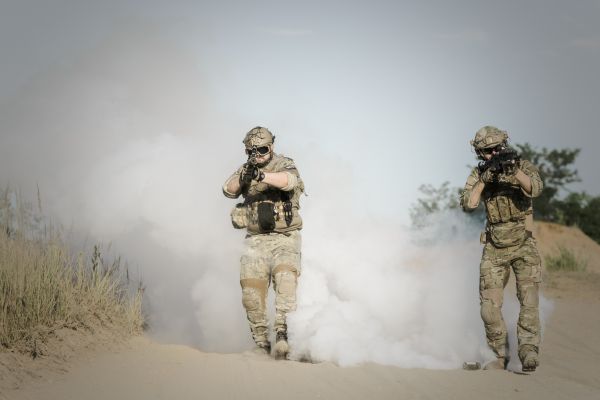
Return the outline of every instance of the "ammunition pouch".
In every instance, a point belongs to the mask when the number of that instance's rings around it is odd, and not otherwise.
[[[246,204],[243,208],[246,212],[247,224],[247,229],[250,234],[260,234],[273,232],[284,233],[302,228],[302,221],[297,209],[293,208],[291,201],[286,207],[286,202],[278,201],[268,201],[258,201],[250,204]]]
[[[258,224],[262,232],[270,232],[274,230],[276,225],[275,220],[275,206],[273,202],[265,201],[258,204],[257,208],[258,220]]]
[[[521,190],[513,187],[507,187],[507,185],[502,185],[505,189],[496,191],[484,197],[488,221],[493,224],[519,221],[524,219],[527,215],[532,213],[532,204],[531,199],[522,194]]]
[[[247,208],[242,203],[238,203],[232,210],[230,214],[233,227],[236,229],[242,229],[248,227],[248,223]]]

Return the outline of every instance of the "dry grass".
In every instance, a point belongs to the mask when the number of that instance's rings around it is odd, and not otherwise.
[[[587,266],[587,260],[582,259],[576,255],[573,251],[563,246],[558,246],[558,254],[554,255],[547,255],[544,259],[547,270],[551,272],[563,271],[574,272],[581,272],[586,270]]]
[[[61,238],[59,231],[48,224],[15,194],[7,189],[0,197],[0,349],[14,349],[37,356],[39,343],[53,330],[65,327],[76,329],[97,326],[113,326],[132,334],[141,331],[144,321],[141,307],[143,291],[140,286],[130,290],[126,268],[121,268],[120,259],[105,264],[99,246],[94,246],[92,254],[73,253]]]

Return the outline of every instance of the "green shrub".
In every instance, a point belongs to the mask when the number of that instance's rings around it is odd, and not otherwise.
[[[572,250],[562,246],[558,246],[558,255],[550,256],[550,255],[545,257],[545,262],[547,270],[552,272],[563,271],[576,272],[581,271],[585,271],[587,267],[587,260],[584,260],[576,256]]]

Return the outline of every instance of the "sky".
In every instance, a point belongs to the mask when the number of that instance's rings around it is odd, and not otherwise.
[[[0,183],[18,187],[33,197],[39,184],[46,211],[100,241],[111,242],[137,266],[152,289],[155,324],[166,339],[227,351],[248,344],[236,338],[215,345],[225,331],[244,327],[236,275],[242,235],[231,228],[227,216],[233,203],[220,194],[221,183],[244,161],[243,134],[256,125],[268,126],[276,136],[276,150],[295,159],[309,195],[303,199],[309,260],[326,252],[311,221],[330,221],[328,237],[360,242],[364,225],[369,233],[402,230],[409,224],[409,209],[419,195],[418,187],[423,184],[462,186],[475,159],[469,143],[480,126],[494,125],[508,131],[512,141],[537,147],[582,149],[576,165],[583,182],[572,187],[598,196],[600,184],[596,177],[600,119],[600,1],[376,1],[219,1],[0,1]],[[208,300],[218,299],[230,317],[217,328],[222,309],[206,307]],[[390,247],[392,239],[372,233],[372,246]],[[324,276],[336,277],[344,270],[335,264]],[[466,255],[460,260],[476,269],[476,260]],[[355,236],[348,237],[342,230],[355,229]],[[233,281],[234,285],[217,285],[225,280]],[[356,221],[349,229],[346,219]]]
[[[423,2],[301,2],[146,2],[2,1],[0,48],[3,60],[0,72],[0,99],[10,104],[50,72],[71,66],[83,58],[95,57],[105,43],[128,40],[132,46],[150,48],[160,41],[167,51],[186,53],[190,86],[177,103],[184,110],[194,109],[212,115],[219,134],[232,138],[225,152],[234,150],[244,132],[254,125],[268,126],[279,138],[280,150],[293,157],[305,147],[335,154],[352,164],[353,174],[362,182],[379,177],[389,182],[379,189],[387,202],[391,197],[404,210],[412,202],[421,183],[438,184],[448,179],[455,187],[464,184],[465,165],[474,163],[468,142],[480,126],[492,124],[508,131],[513,142],[551,148],[574,147],[583,149],[577,164],[587,192],[599,194],[600,183],[592,177],[599,140],[594,128],[599,125],[600,81],[597,76],[600,65],[600,1],[523,1]],[[189,104],[195,94],[201,96],[206,104]],[[194,135],[193,129],[180,129],[177,134]],[[104,49],[106,58],[114,50]]]

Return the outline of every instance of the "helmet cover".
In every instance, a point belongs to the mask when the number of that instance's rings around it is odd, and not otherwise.
[[[275,137],[267,128],[258,126],[251,129],[245,136],[243,142],[246,148],[249,148],[263,146],[273,144]]]
[[[476,132],[474,139],[470,141],[471,145],[477,150],[496,147],[504,143],[508,140],[508,136],[507,132],[492,126],[485,126]]]

